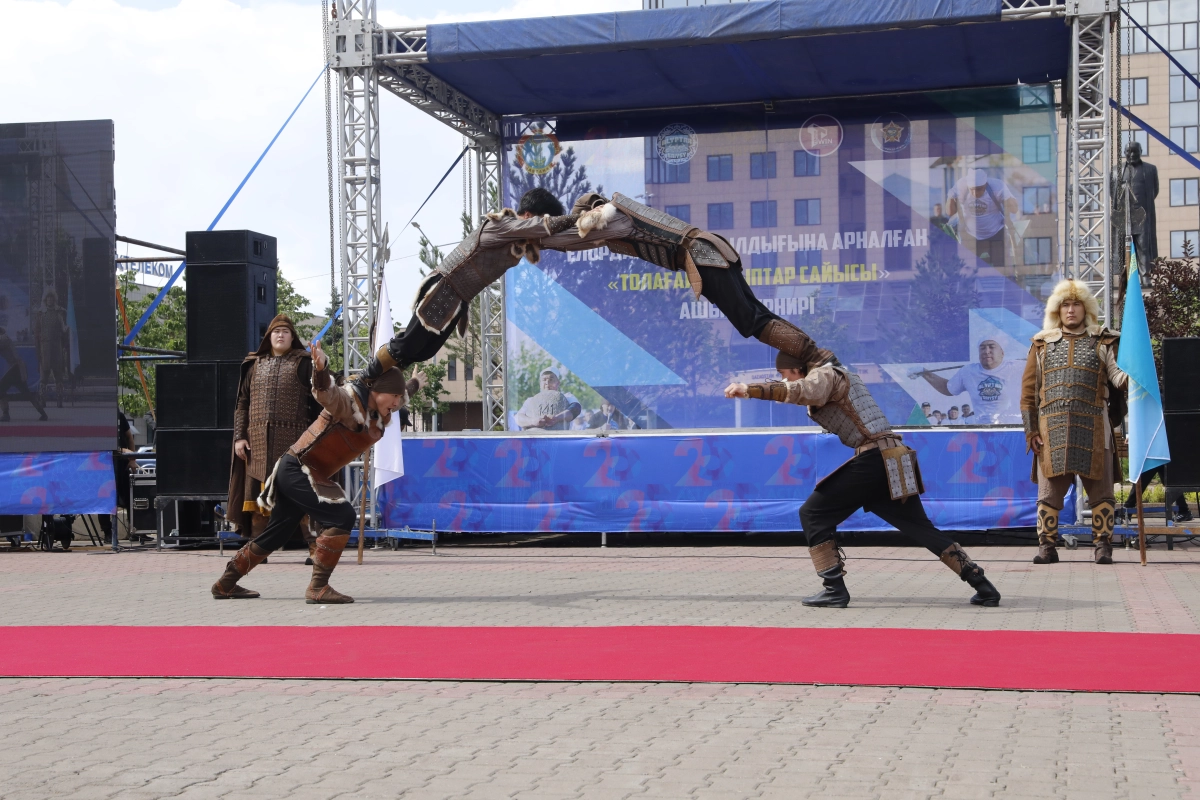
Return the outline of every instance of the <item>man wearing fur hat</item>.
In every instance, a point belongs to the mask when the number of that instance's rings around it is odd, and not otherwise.
[[[841,366],[835,357],[805,362],[781,351],[775,363],[784,381],[761,384],[733,383],[725,389],[726,397],[754,398],[809,406],[810,417],[855,452],[854,457],[819,482],[798,512],[813,564],[825,588],[802,601],[805,606],[846,608],[851,598],[845,584],[845,562],[836,540],[837,525],[861,508],[873,513],[933,553],[963,581],[977,591],[969,601],[975,605],[998,607],[1001,595],[956,541],[930,523],[919,497],[923,489],[915,452],[903,444],[859,377]]]
[[[1113,491],[1116,452],[1112,418],[1119,422],[1124,416],[1124,392],[1128,378],[1116,365],[1119,334],[1101,326],[1098,321],[1099,305],[1084,282],[1066,279],[1057,284],[1047,303],[1042,330],[1033,337],[1022,381],[1021,408],[1028,448],[1035,453],[1031,478],[1038,486],[1037,526],[1039,549],[1033,564],[1057,563],[1058,523],[1065,496],[1077,476],[1081,479],[1092,511],[1092,528],[1096,564],[1111,564],[1115,502]]]
[[[393,414],[418,387],[416,380],[405,383],[402,373],[394,367],[381,372],[369,386],[364,380],[354,380],[343,386],[336,386],[320,343],[313,343],[312,394],[324,411],[275,464],[257,503],[271,515],[264,532],[238,550],[226,566],[225,572],[210,589],[215,599],[244,599],[260,597],[258,593],[239,586],[237,582],[289,538],[305,514],[321,529],[314,548],[312,577],[305,594],[306,602],[313,604],[350,604],[354,599],[329,587],[329,579],[340,558],[358,516],[341,487],[331,478],[382,438]]]
[[[263,485],[277,461],[317,417],[321,409],[311,395],[312,360],[289,317],[279,314],[271,321],[258,349],[243,360],[234,417],[234,444],[226,518],[238,528],[244,538],[250,539],[262,533],[268,523],[255,502]],[[305,526],[301,525],[301,534],[311,548],[311,539]]]

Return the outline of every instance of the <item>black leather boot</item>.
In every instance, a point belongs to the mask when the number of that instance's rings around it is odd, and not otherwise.
[[[823,591],[803,599],[801,604],[811,607],[846,608],[850,600],[850,595],[844,581],[844,572],[840,564],[818,573],[823,582]]]
[[[970,599],[970,604],[988,607],[995,607],[999,605],[1001,595],[995,587],[985,576],[984,569],[971,560],[958,543],[954,543],[940,555],[940,560],[959,575],[961,579],[977,591]]]

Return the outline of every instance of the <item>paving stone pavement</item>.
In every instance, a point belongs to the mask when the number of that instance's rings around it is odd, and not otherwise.
[[[1200,798],[1200,697],[771,685],[95,679],[4,679],[0,681],[0,798],[629,798]],[[658,625],[871,626],[972,629],[1086,630],[1197,633],[1200,548],[1152,549],[1150,567],[1137,566],[1135,553],[1121,550],[1112,568],[1092,565],[1090,550],[1065,551],[1063,564],[1035,569],[1030,548],[969,548],[1006,596],[999,610],[969,607],[969,589],[924,551],[901,548],[852,548],[848,578],[855,602],[845,611],[806,610],[798,601],[817,584],[803,548],[449,548],[432,557],[427,550],[371,551],[360,568],[349,554],[332,582],[359,599],[352,607],[306,606],[300,599],[308,572],[298,552],[279,553],[245,581],[266,596],[253,602],[213,602],[206,592],[226,560],[214,551],[0,553],[0,593],[5,625],[111,624],[199,625]],[[1146,669],[1191,669],[1194,665],[1146,665]]]
[[[85,680],[0,680],[0,708],[5,745],[0,751],[0,798],[181,798],[626,798],[1179,798],[1192,796],[1200,782],[1200,698],[1194,697],[795,686],[89,679]]]

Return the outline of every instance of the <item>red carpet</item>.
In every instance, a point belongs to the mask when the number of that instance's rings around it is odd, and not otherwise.
[[[892,629],[807,629],[728,627],[113,627],[6,627],[0,628],[0,676],[209,677],[592,681],[746,682],[1134,692],[1200,692],[1200,674],[1189,666],[1200,663],[1200,635]]]

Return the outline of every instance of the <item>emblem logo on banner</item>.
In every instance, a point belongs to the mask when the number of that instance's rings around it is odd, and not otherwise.
[[[675,165],[686,163],[694,157],[697,149],[697,135],[693,128],[685,124],[677,123],[664,127],[657,136],[656,142],[658,155],[662,161],[668,164]]]
[[[515,158],[518,166],[530,174],[543,175],[551,171],[556,165],[556,157],[561,152],[562,148],[556,136],[552,134],[543,132],[542,126],[536,126],[519,139],[516,148]]]
[[[907,148],[911,140],[912,125],[910,120],[902,114],[896,113],[890,113],[878,117],[871,127],[871,138],[876,147],[885,153],[894,153],[899,152]]]
[[[829,115],[822,114],[811,117],[803,123],[799,130],[799,142],[802,148],[810,154],[819,157],[824,157],[834,154],[840,147],[843,140],[843,129],[840,122],[835,118]]]

